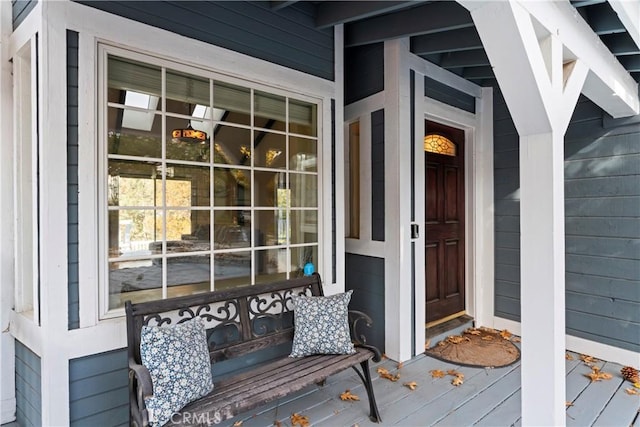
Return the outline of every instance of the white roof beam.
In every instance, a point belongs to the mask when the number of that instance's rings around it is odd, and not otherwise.
[[[578,58],[589,66],[589,72],[582,93],[602,108],[614,118],[636,115],[640,113],[640,101],[638,95],[638,85],[635,81],[597,36],[568,1],[562,2],[539,2],[521,1],[521,5],[526,10],[551,33],[557,35],[564,46]],[[628,10],[631,15],[634,9],[631,5]],[[638,21],[636,17],[636,25],[640,25]]]
[[[609,0],[610,5],[617,14],[619,19],[625,27],[638,48],[640,48],[640,2],[636,1],[620,0]]]

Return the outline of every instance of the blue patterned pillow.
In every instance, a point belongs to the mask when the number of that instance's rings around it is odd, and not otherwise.
[[[152,381],[154,394],[145,400],[152,426],[161,426],[169,421],[173,413],[178,411],[190,402],[210,392],[213,388],[211,367],[204,323],[201,318],[197,317],[186,322],[170,327],[142,326],[140,348],[142,364],[149,370]]]
[[[292,349],[290,357],[299,357],[317,354],[353,354],[355,350],[351,340],[348,322],[348,306],[352,292],[351,290],[345,293],[324,297],[292,296],[294,311],[294,336]]]

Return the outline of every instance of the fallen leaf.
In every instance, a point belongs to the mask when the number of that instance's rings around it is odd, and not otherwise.
[[[463,380],[462,377],[460,377],[456,376],[452,381],[451,384],[455,386],[459,386],[463,384]]]
[[[445,372],[444,372],[440,370],[432,370],[430,371],[429,371],[432,376],[432,378],[441,378],[445,376]]]
[[[464,374],[461,373],[455,370],[451,369],[452,370],[448,370],[447,373],[449,375],[457,377],[464,378]]]
[[[515,343],[519,343],[521,342],[521,338],[517,337],[514,336],[511,341]]]
[[[639,392],[633,388],[628,388],[624,390],[626,391],[626,393],[630,395],[636,395],[640,394],[640,392]]]
[[[436,345],[440,346],[444,346],[446,345],[446,341],[441,341]]]
[[[590,366],[594,363],[598,361],[598,360],[591,356],[590,356],[582,354],[580,356],[580,360],[586,364]]]
[[[506,329],[500,332],[500,336],[504,339],[509,340],[511,337],[512,335],[513,334]]]
[[[572,402],[568,401],[566,401],[565,405],[567,408],[573,406],[574,406]]]
[[[565,355],[565,359],[568,360],[574,360],[573,356],[571,354],[567,353]]]
[[[587,374],[584,375],[589,378],[590,378],[592,382],[603,380],[608,380],[612,378],[612,374],[600,372],[600,368],[596,366],[594,366],[590,369],[592,369],[591,373]]]
[[[414,381],[406,383],[403,384],[403,385],[411,389],[412,391],[416,389],[417,387],[417,383]]]
[[[293,413],[290,418],[293,427],[297,425],[301,427],[308,427],[309,425],[309,418],[306,416],[297,413]]]
[[[430,345],[431,341],[429,338],[425,344],[425,350],[430,348]]]
[[[398,370],[402,368],[403,366],[403,362],[399,362],[397,365],[397,368]]]
[[[282,427],[282,423],[278,420],[274,421],[274,427]]]
[[[465,329],[464,333],[472,335],[481,335],[481,331],[475,328],[470,328],[466,330]]]
[[[446,342],[448,342],[454,344],[458,344],[464,341],[469,341],[471,340],[467,337],[465,337],[458,335],[447,336]]]
[[[494,340],[494,337],[489,335],[485,336],[484,335],[481,339],[486,341],[493,340]]]
[[[387,379],[393,382],[397,381],[400,377],[400,375],[398,374],[394,375],[390,373],[387,369],[380,367],[376,369],[380,377]]]
[[[633,388],[634,387],[638,389],[640,389],[640,382],[637,382],[633,384]]]
[[[359,396],[356,395],[351,393],[349,389],[348,388],[345,392],[340,395],[340,399],[344,401],[358,401],[360,400]]]
[[[241,427],[243,423],[243,421],[241,420],[234,422],[233,427]]]

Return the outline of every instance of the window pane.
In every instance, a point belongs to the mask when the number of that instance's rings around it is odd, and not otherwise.
[[[255,205],[262,207],[277,207],[279,206],[286,207],[288,202],[288,192],[286,189],[286,174],[283,172],[276,172],[254,171],[255,199]]]
[[[109,262],[109,309],[123,307],[126,300],[131,300],[136,303],[139,302],[155,300],[162,298],[162,264],[160,259],[144,259],[121,262]]]
[[[246,125],[251,125],[251,94],[249,89],[242,87],[220,82],[214,82],[214,104],[213,119],[216,120]]]
[[[210,289],[210,255],[197,255],[199,256],[175,257],[167,258],[167,291],[168,297],[174,297],[209,291]]]
[[[166,71],[166,111],[172,113],[194,116],[194,112],[202,111],[204,113],[197,115],[201,118],[205,118],[207,111],[210,116],[210,109],[206,111],[206,107],[210,106],[210,95],[209,80],[207,79],[175,71]],[[196,108],[200,106],[203,108]]]
[[[316,271],[318,271],[318,247],[314,245],[315,246],[311,246],[297,247],[291,248],[291,277],[299,277],[304,275],[303,270],[304,266],[307,262],[311,262],[314,266]]]
[[[256,284],[269,282],[286,279],[287,263],[287,248],[280,248],[278,249],[272,249],[256,251]]]
[[[161,116],[152,112],[148,113],[109,107],[108,112],[108,153],[113,154],[146,157],[160,158],[162,154],[162,133]],[[125,119],[128,114],[138,114],[139,116],[130,118],[128,122]]]
[[[308,103],[303,101],[293,100],[289,99],[289,131],[294,133],[313,136],[317,136],[317,108],[315,104]]]
[[[271,130],[285,131],[286,106],[286,102],[284,97],[263,92],[255,91],[254,110],[254,126]]]
[[[128,59],[109,56],[108,63],[108,88],[123,91],[132,91],[139,94],[144,94],[161,97],[161,71],[160,67],[142,63]]]
[[[167,164],[167,170],[166,185],[167,189],[166,200],[167,207],[203,207],[210,206],[210,167],[172,164]]]
[[[115,210],[109,211],[109,225],[108,229],[109,237],[109,257],[132,256],[143,256],[153,254],[161,253],[162,249],[161,243],[163,226],[162,221],[162,217],[152,209],[144,210]]]
[[[166,139],[167,143],[166,150],[166,157],[170,159],[203,162],[209,162],[210,156],[210,149],[209,136],[211,133],[211,122],[202,120],[167,117],[166,120],[167,132]]]
[[[108,202],[109,206],[147,207],[153,207],[161,203],[162,185],[161,176],[158,171],[161,167],[160,163],[152,163],[132,161],[116,160],[109,160],[108,167],[109,172],[108,181]]]
[[[251,212],[239,210],[225,210],[214,212],[214,224],[215,232],[214,237],[215,249],[223,249],[247,247],[251,247]]]
[[[255,246],[272,246],[286,244],[287,242],[287,214],[285,209],[280,209],[278,210],[265,210],[255,211],[254,215],[255,221],[254,225],[255,231]]]
[[[256,135],[254,145],[255,157],[254,162],[254,166],[259,167],[263,167],[277,169],[284,169],[286,166],[286,139],[285,135],[281,134],[272,133],[264,131],[256,131]]]
[[[317,141],[315,140],[295,137],[290,137],[290,150],[289,154],[290,158],[290,164],[289,168],[292,170],[305,171],[310,171],[314,172],[317,171]]]
[[[214,206],[251,206],[251,175],[250,171],[237,169],[215,168],[214,173]]]
[[[251,131],[247,129],[223,125],[216,125],[216,129],[214,133],[214,162],[220,164],[251,166]]]
[[[241,251],[239,252],[224,253],[214,255],[215,289],[217,290],[251,284],[251,251]]]
[[[305,243],[316,243],[318,239],[317,211],[313,210],[291,210],[291,217],[290,240],[292,244]]]
[[[305,174],[297,174],[291,173],[290,176],[291,198],[291,206],[296,207],[317,207],[317,175]]]

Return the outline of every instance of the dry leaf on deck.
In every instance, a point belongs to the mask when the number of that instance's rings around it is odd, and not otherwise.
[[[345,392],[340,395],[340,399],[344,401],[348,401],[346,400],[353,401],[358,401],[360,400],[359,396],[356,395],[351,393],[349,389],[348,388]]]
[[[278,420],[275,420],[273,424],[274,426],[275,427],[282,427],[282,423]]]
[[[293,427],[297,425],[300,427],[308,427],[309,425],[309,418],[306,416],[297,413],[293,413],[290,418]]]
[[[444,346],[446,345],[446,341],[444,340],[437,343],[439,344],[436,345],[440,346]]]
[[[403,362],[399,362],[397,365],[397,368],[398,370],[402,368],[403,366]]]
[[[509,340],[511,337],[512,335],[513,334],[506,329],[500,332],[500,336],[504,339]]]
[[[456,376],[452,381],[451,384],[455,386],[458,386],[463,384],[463,380],[462,377],[460,377]]]
[[[581,354],[580,356],[580,360],[586,364],[590,366],[592,364],[598,361],[597,359],[596,359],[592,356]]]
[[[425,350],[429,349],[430,347],[431,340],[429,338],[425,344]]]
[[[566,401],[565,405],[566,407],[567,408],[573,406],[574,406],[572,402]]]
[[[464,378],[464,374],[461,373],[455,370],[451,369],[452,370],[448,370],[447,373],[449,375],[457,377]]]
[[[243,421],[241,420],[234,422],[233,427],[241,427],[243,423]]]
[[[522,340],[518,337],[515,336],[510,340],[515,343],[520,343],[521,341]]]
[[[377,370],[380,377],[387,379],[393,382],[397,381],[400,377],[399,374],[393,375],[386,369],[381,367],[377,368]]]
[[[573,356],[571,354],[567,353],[565,355],[565,359],[568,360],[574,360]]]
[[[612,374],[600,372],[600,368],[596,366],[591,367],[592,371],[592,372],[588,374],[585,374],[586,377],[590,378],[592,382],[603,380],[608,380],[612,378]]]
[[[411,389],[412,391],[416,389],[417,387],[417,383],[414,381],[406,383],[403,384],[403,385]]]
[[[481,335],[481,331],[475,328],[470,328],[464,331],[465,334],[476,335]]]
[[[487,341],[492,340],[494,340],[494,337],[490,335],[486,335],[488,336],[484,336],[480,339]]]
[[[453,344],[458,344],[464,341],[469,341],[469,339],[468,337],[464,337],[457,335],[453,335],[447,337],[446,341]]]
[[[635,382],[637,383],[633,383],[633,387],[638,388],[636,389],[640,389],[640,382]]]
[[[636,395],[640,394],[640,392],[639,392],[633,388],[628,388],[624,390],[626,391],[626,393],[630,395]]]
[[[445,376],[445,372],[444,372],[441,370],[432,370],[430,371],[429,371],[432,376],[432,378],[442,378]]]

